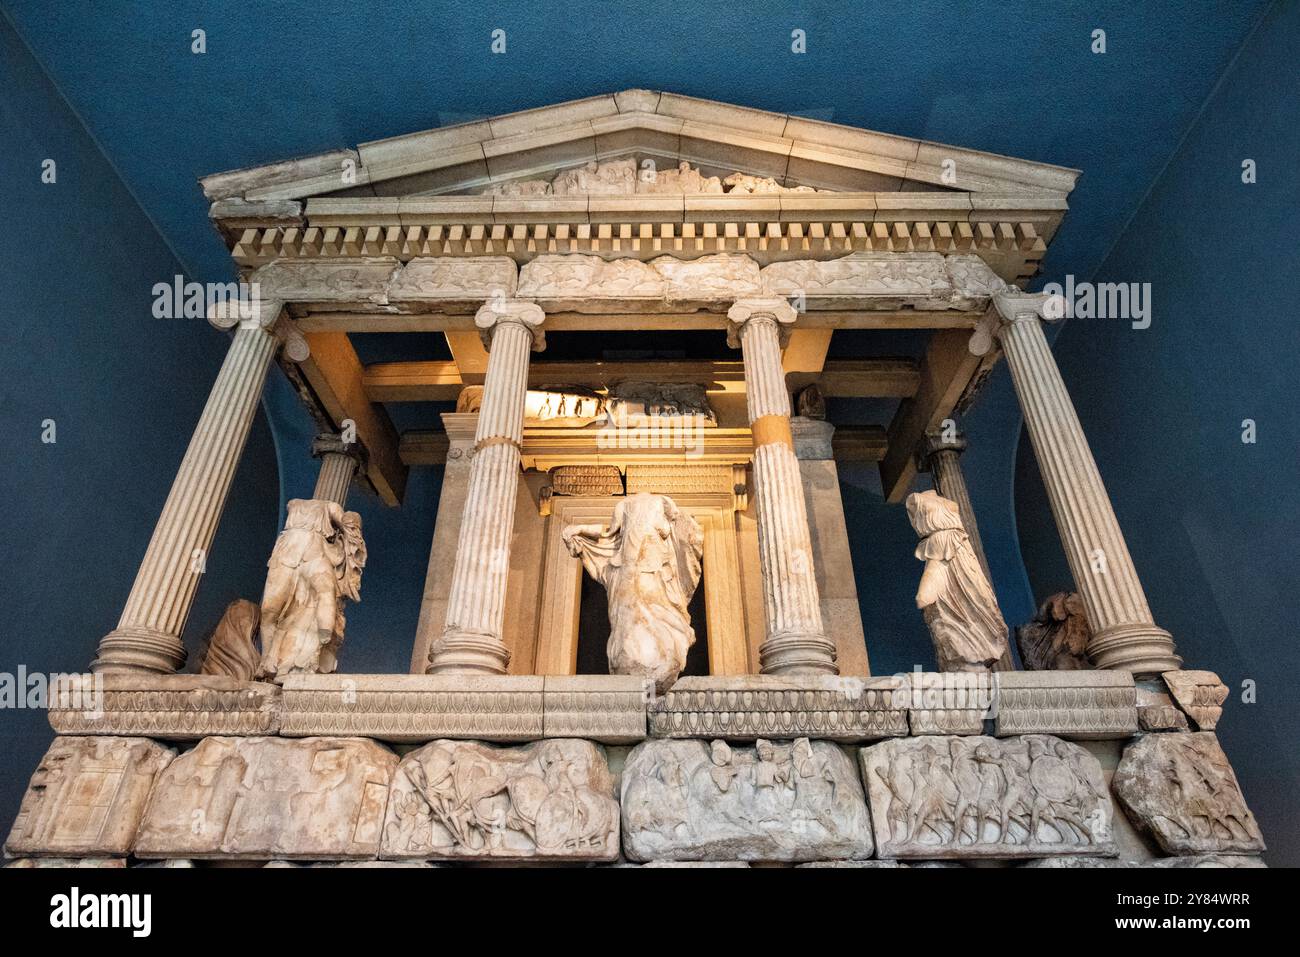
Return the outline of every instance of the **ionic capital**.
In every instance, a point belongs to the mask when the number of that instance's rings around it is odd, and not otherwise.
[[[252,299],[226,300],[212,304],[208,311],[208,319],[211,325],[220,329],[245,328],[258,329],[277,338],[282,343],[285,356],[295,363],[306,361],[310,354],[308,343],[285,310],[283,300],[256,298]]]
[[[485,347],[490,351],[492,338],[497,328],[503,324],[517,324],[529,331],[533,341],[532,349],[539,352],[545,349],[545,334],[542,327],[545,320],[545,313],[541,307],[530,301],[514,299],[498,299],[494,298],[486,302],[476,313],[475,322]]]
[[[728,345],[733,348],[739,348],[742,331],[752,322],[770,322],[776,326],[782,346],[788,338],[790,328],[795,323],[798,313],[786,299],[777,297],[739,299],[728,309]]]
[[[958,454],[964,452],[967,447],[967,439],[959,433],[942,430],[935,430],[926,433],[922,441],[920,452],[923,464],[928,462],[929,458],[936,453],[946,451],[952,451]]]
[[[320,458],[327,454],[338,454],[347,456],[355,460],[359,470],[364,470],[368,456],[364,445],[359,441],[345,442],[340,435],[325,433],[319,435],[312,441],[311,454],[313,458]]]
[[[992,294],[992,303],[997,314],[1003,323],[1009,323],[1042,319],[1049,321],[1055,321],[1064,317],[1062,296],[1045,293],[1026,293],[1013,286],[1006,291]]]

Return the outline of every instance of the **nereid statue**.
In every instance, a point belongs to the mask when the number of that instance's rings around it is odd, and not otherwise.
[[[571,554],[582,559],[584,570],[607,588],[611,630],[607,648],[611,673],[651,677],[661,693],[671,686],[685,666],[687,653],[696,640],[687,608],[701,576],[703,534],[698,524],[668,497],[640,492],[618,502],[610,525],[570,525],[564,529],[561,536]]]
[[[906,505],[909,518],[920,539],[915,556],[926,563],[915,600],[931,633],[941,671],[987,671],[1007,649],[1007,629],[991,585],[985,575],[963,527],[958,504],[929,490],[907,496]]]
[[[361,534],[361,517],[330,501],[294,499],[288,503],[288,518],[268,561],[268,573],[261,606],[261,630],[263,653],[259,673],[278,682],[291,673],[331,673],[336,669],[338,652],[345,630],[344,599],[358,601],[361,573],[366,561],[366,549]]]

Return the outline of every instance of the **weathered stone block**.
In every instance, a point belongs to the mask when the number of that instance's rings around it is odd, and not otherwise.
[[[1162,677],[1176,702],[1195,723],[1197,729],[1204,731],[1214,730],[1222,713],[1222,706],[1230,691],[1221,681],[1216,673],[1204,670],[1180,670],[1163,673]]]
[[[908,676],[907,699],[895,699],[907,707],[911,735],[983,734],[985,718],[992,716],[995,697],[996,677],[993,673],[941,672],[910,672]]]
[[[174,750],[144,738],[88,737],[56,737],[31,779],[4,849],[13,856],[57,856],[67,858],[110,857],[129,854],[156,778],[177,754]]]
[[[158,781],[139,832],[135,852],[139,857],[270,859],[357,859],[377,856],[390,782],[398,761],[396,754],[371,740],[347,738],[210,737],[174,761]]]
[[[1137,731],[1136,695],[1132,674],[1117,670],[1056,671],[1018,671],[997,673],[997,690],[995,732],[998,737],[1025,734],[1049,734],[1078,739],[1125,738]]]
[[[850,742],[908,735],[907,708],[898,698],[906,699],[906,682],[893,677],[869,678],[806,676],[745,675],[682,677],[654,704],[650,712],[650,729],[653,736],[669,738],[721,738],[732,740],[805,737]]]
[[[612,778],[602,749],[586,740],[556,739],[517,747],[496,747],[476,742],[437,740],[404,756],[397,771],[385,824],[382,857],[387,858],[494,860],[499,859],[613,861],[619,852],[619,816]]]
[[[1112,856],[1116,853],[1111,834],[1112,809],[1099,762],[1082,747],[1050,736],[1034,735],[1005,740],[982,736],[951,736],[891,741],[863,749],[860,754],[878,852],[881,858],[1021,858],[1063,854]]]
[[[54,687],[49,712],[50,725],[60,734],[90,734],[151,737],[168,740],[197,740],[210,736],[275,734],[279,727],[280,688],[270,683],[243,681],[220,675],[169,675],[138,673],[64,676]]]
[[[342,735],[368,737],[391,742],[426,742],[444,737],[496,741],[528,741],[543,737],[543,676],[390,675],[331,674],[327,675],[292,675],[285,679],[281,733],[286,736]]]
[[[733,748],[722,741],[652,740],[639,745],[628,756],[622,775],[622,807],[625,853],[635,861],[674,860],[808,861],[870,858],[872,850],[870,825],[861,784],[847,755],[835,744],[803,738],[791,743],[758,742],[756,748]]]
[[[1171,854],[1259,853],[1266,848],[1257,823],[1245,803],[1234,772],[1213,732],[1191,732],[1187,733],[1145,735],[1126,748],[1112,781],[1113,791],[1133,824],[1153,835],[1162,849]]]

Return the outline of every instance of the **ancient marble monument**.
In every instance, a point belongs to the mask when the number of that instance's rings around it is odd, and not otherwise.
[[[57,737],[31,779],[5,850],[11,866],[352,865],[812,866],[843,869],[933,866],[1259,866],[1265,843],[1213,729],[1232,718],[1227,686],[1212,672],[1184,670],[1172,635],[1158,625],[1043,327],[1061,314],[1048,295],[1026,292],[1066,214],[1078,170],[663,92],[628,90],[203,178],[210,215],[242,284],[207,314],[230,344],[111,632],[85,636],[87,672],[58,680],[48,716]],[[960,423],[1005,361],[1072,576],[1010,643],[997,589],[1011,587],[989,563],[963,470]],[[315,488],[291,489],[259,595],[236,596],[218,622],[189,620],[227,499],[272,366],[286,378],[320,433],[297,454],[317,460]],[[355,506],[366,496],[408,527],[433,529],[414,633],[384,635],[410,657],[403,674],[362,674],[357,603],[368,552]],[[845,465],[879,473],[881,505],[906,511],[919,540],[898,549],[869,533],[873,575],[893,574],[916,599],[893,611],[930,631],[934,647],[905,674],[872,669],[898,635],[863,629],[864,596],[850,546]],[[368,362],[360,336],[445,340],[447,358]],[[406,492],[413,470],[437,468],[436,514]],[[372,522],[368,587],[394,563]],[[843,423],[840,409],[867,409],[876,422]]]

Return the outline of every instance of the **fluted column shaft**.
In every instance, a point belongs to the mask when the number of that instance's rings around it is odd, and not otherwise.
[[[319,472],[312,499],[330,501],[345,507],[353,478],[365,459],[364,450],[355,442],[347,443],[339,436],[326,434],[317,437],[313,443],[312,454],[320,460]]]
[[[760,647],[760,668],[764,674],[792,674],[837,673],[835,645],[824,632],[802,481],[790,428],[791,409],[781,358],[782,327],[794,323],[795,311],[782,299],[766,300],[741,300],[729,310],[733,346],[738,340],[743,356],[749,422],[754,438],[753,470],[767,635]]]
[[[536,304],[510,301],[492,303],[480,309],[475,321],[487,334],[489,356],[443,633],[432,645],[427,673],[506,673],[511,653],[501,640],[520,465],[520,456],[530,351],[544,347],[540,326],[545,316]]]
[[[1177,669],[1182,664],[1169,633],[1155,625],[1149,605],[1084,433],[1039,321],[1048,297],[1015,292],[996,295],[995,302],[1001,320],[995,329],[1003,348],[1069,565],[1094,633],[1087,653],[1098,667],[1129,670],[1142,675]]]
[[[186,656],[181,637],[221,514],[246,441],[279,339],[263,324],[253,321],[242,324],[235,332],[228,351],[172,485],[116,629],[101,640],[92,670],[104,673],[138,671],[173,673],[183,664]]]

